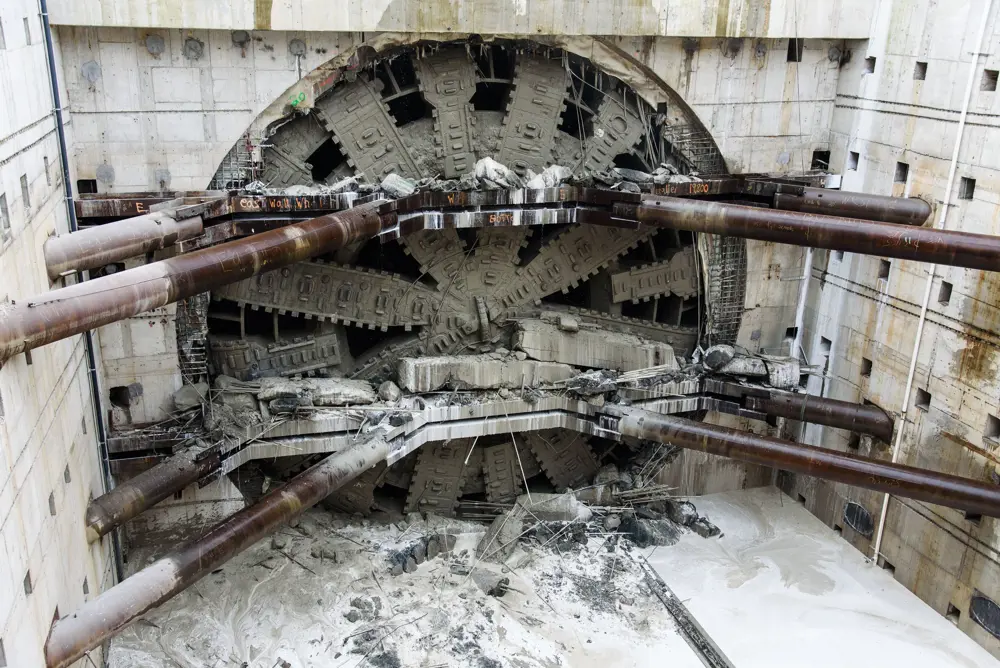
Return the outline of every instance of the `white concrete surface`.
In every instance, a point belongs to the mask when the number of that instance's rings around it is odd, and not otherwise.
[[[706,540],[694,534],[684,534],[677,545],[652,549],[648,560],[737,668],[799,666],[839,668],[864,665],[885,668],[998,668],[1000,662],[877,566],[868,563],[861,554],[797,502],[772,487],[693,497],[699,512],[721,528],[722,538]]]

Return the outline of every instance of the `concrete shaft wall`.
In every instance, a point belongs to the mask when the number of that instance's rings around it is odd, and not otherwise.
[[[42,647],[54,614],[70,613],[112,581],[108,540],[89,547],[84,536],[83,513],[89,496],[103,493],[93,412],[87,374],[88,365],[81,336],[6,361],[0,369],[0,624],[0,655],[7,666],[30,667],[43,665]],[[43,240],[51,233],[69,231],[42,30],[36,3],[31,0],[6,0],[0,4],[0,238],[0,318],[5,304],[41,293],[50,288],[41,253]]]
[[[776,2],[753,0],[583,0],[477,0],[473,2],[454,2],[450,0],[349,0],[332,4],[301,0],[276,3],[271,0],[236,0],[224,3],[208,3],[197,0],[54,0],[51,4],[52,21],[56,24],[113,27],[140,27],[235,30],[294,30],[358,32],[388,31],[534,35],[544,34],[589,35],[687,36],[866,39],[874,5],[866,0],[829,0],[820,4],[807,0]]]
[[[836,253],[818,255],[807,313],[806,347],[814,363],[829,359],[830,378],[822,386],[827,396],[853,401],[869,400],[899,415],[905,400],[908,404],[899,460],[904,463],[985,480],[997,480],[1000,380],[997,375],[1000,279],[996,273],[938,267],[933,277],[927,321],[919,351],[911,396],[904,395],[929,265]],[[998,234],[998,105],[995,78],[1000,67],[998,5],[984,18],[984,2],[939,3],[919,0],[883,2],[866,53],[857,53],[841,75],[832,127],[832,168],[843,172],[843,188],[883,194],[923,196],[935,204],[934,223],[939,220],[972,57],[977,53],[972,100],[944,227],[986,234]],[[895,498],[890,502],[881,552],[898,579],[941,613],[957,613],[959,626],[999,657],[1000,641],[969,617],[970,597],[977,591],[1000,601],[1000,540],[997,519],[968,520],[959,512]],[[844,503],[856,501],[872,513],[877,524],[883,501],[882,495],[801,478],[785,483],[820,517],[843,530],[844,537],[870,555],[874,539],[861,535],[844,522]],[[816,429],[806,432],[808,441],[845,451],[855,444],[862,454],[891,455],[886,444],[851,443],[848,433]],[[973,42],[983,21],[987,30],[982,48]],[[809,390],[821,391],[815,380]]]

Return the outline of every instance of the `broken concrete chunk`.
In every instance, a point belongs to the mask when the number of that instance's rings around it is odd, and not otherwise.
[[[300,405],[331,406],[338,406],[373,403],[376,399],[376,394],[369,383],[362,380],[313,378],[300,380],[291,380],[283,378],[266,377],[261,379],[258,397],[261,401],[271,401],[275,399],[293,398],[299,400]],[[301,404],[306,399],[309,404]]]
[[[408,557],[403,565],[403,571],[409,573],[414,573],[417,569],[417,564],[413,557]]]
[[[194,384],[185,385],[175,392],[172,397],[175,409],[179,411],[188,410],[199,406],[207,399],[209,391],[209,384],[202,382]]]
[[[515,507],[495,519],[477,545],[476,552],[479,559],[501,563],[512,554],[523,531],[523,525],[525,512],[521,506],[515,504]]]
[[[401,392],[398,386],[393,381],[385,381],[378,387],[378,395],[383,401],[393,402],[397,401],[401,396]]]
[[[439,555],[441,551],[440,544],[436,538],[433,538],[428,541],[426,551],[426,556],[428,560],[433,560]]]
[[[569,365],[526,360],[519,362],[516,358],[498,359],[489,354],[411,358],[404,358],[399,361],[398,374],[401,386],[409,392],[430,392],[443,388],[486,389],[532,387],[569,379],[575,372]]]
[[[423,563],[426,559],[426,545],[421,541],[414,546],[411,556],[418,565]]]
[[[621,524],[621,518],[617,515],[608,515],[604,521],[604,526],[607,531],[615,531]]]
[[[658,366],[677,367],[673,348],[668,344],[646,340],[636,335],[610,331],[594,327],[578,327],[575,331],[540,320],[520,320],[513,344],[533,359],[548,362],[558,362],[580,367],[591,367],[629,371]]]
[[[555,188],[567,182],[573,178],[572,170],[562,165],[550,165],[544,169],[541,173],[530,178],[525,184],[525,188],[532,189]]]
[[[589,507],[582,503],[572,494],[554,494],[532,493],[530,497],[526,494],[517,498],[517,505],[525,509],[527,516],[535,520],[547,521],[588,522],[591,518],[593,513]]]
[[[504,165],[489,157],[485,157],[477,161],[475,165],[474,174],[476,178],[482,181],[487,181],[484,185],[508,189],[513,189],[522,188],[524,184],[522,178]]]
[[[395,173],[390,173],[381,181],[381,188],[388,197],[396,199],[409,196],[415,191],[416,186],[416,182]]]

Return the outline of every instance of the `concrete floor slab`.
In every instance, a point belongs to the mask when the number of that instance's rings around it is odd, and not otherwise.
[[[648,560],[711,637],[737,668],[796,666],[841,668],[854,665],[887,668],[998,668],[1000,662],[880,568],[865,561],[865,557],[795,501],[773,487],[709,495],[693,499],[699,511],[724,531],[720,539],[706,540],[694,534],[685,534],[676,545],[648,550]]]

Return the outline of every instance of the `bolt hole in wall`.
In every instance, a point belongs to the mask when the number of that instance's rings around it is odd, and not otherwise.
[[[970,200],[974,199],[976,184],[976,180],[968,177],[961,177],[958,198],[964,200]]]
[[[799,38],[795,38],[788,41],[787,62],[801,62],[804,45],[804,40]]]
[[[96,194],[98,191],[96,179],[81,179],[77,181],[77,188],[78,194]]]
[[[960,620],[961,614],[960,610],[955,606],[953,604],[949,603],[947,611],[945,617],[949,621],[957,626]]]
[[[953,287],[952,283],[943,280],[939,289],[938,302],[942,305],[948,305],[951,299]]]
[[[890,274],[891,267],[891,263],[887,260],[880,260],[879,264],[878,275],[878,279],[888,279]]]
[[[932,394],[917,387],[914,405],[919,409],[925,411],[929,410]]]
[[[873,56],[865,58],[865,74],[870,74],[874,73],[876,66],[877,58]]]
[[[998,78],[1000,75],[1000,71],[996,70],[984,69],[983,76],[981,82],[981,91],[991,92],[997,90]]]
[[[866,378],[871,376],[873,365],[872,360],[868,358],[862,357],[861,370],[861,376]]]
[[[1000,419],[992,415],[987,415],[986,423],[983,436],[989,439],[996,440],[1000,439]]]
[[[897,162],[894,177],[894,183],[899,184],[905,184],[908,178],[909,164],[902,162]]]
[[[811,169],[824,171],[829,169],[831,151],[827,150],[814,150],[812,154]]]
[[[847,169],[853,171],[858,169],[859,162],[860,156],[859,152],[851,151],[848,154],[848,158]]]
[[[926,80],[927,62],[917,61],[914,68],[913,77],[914,80]]]

